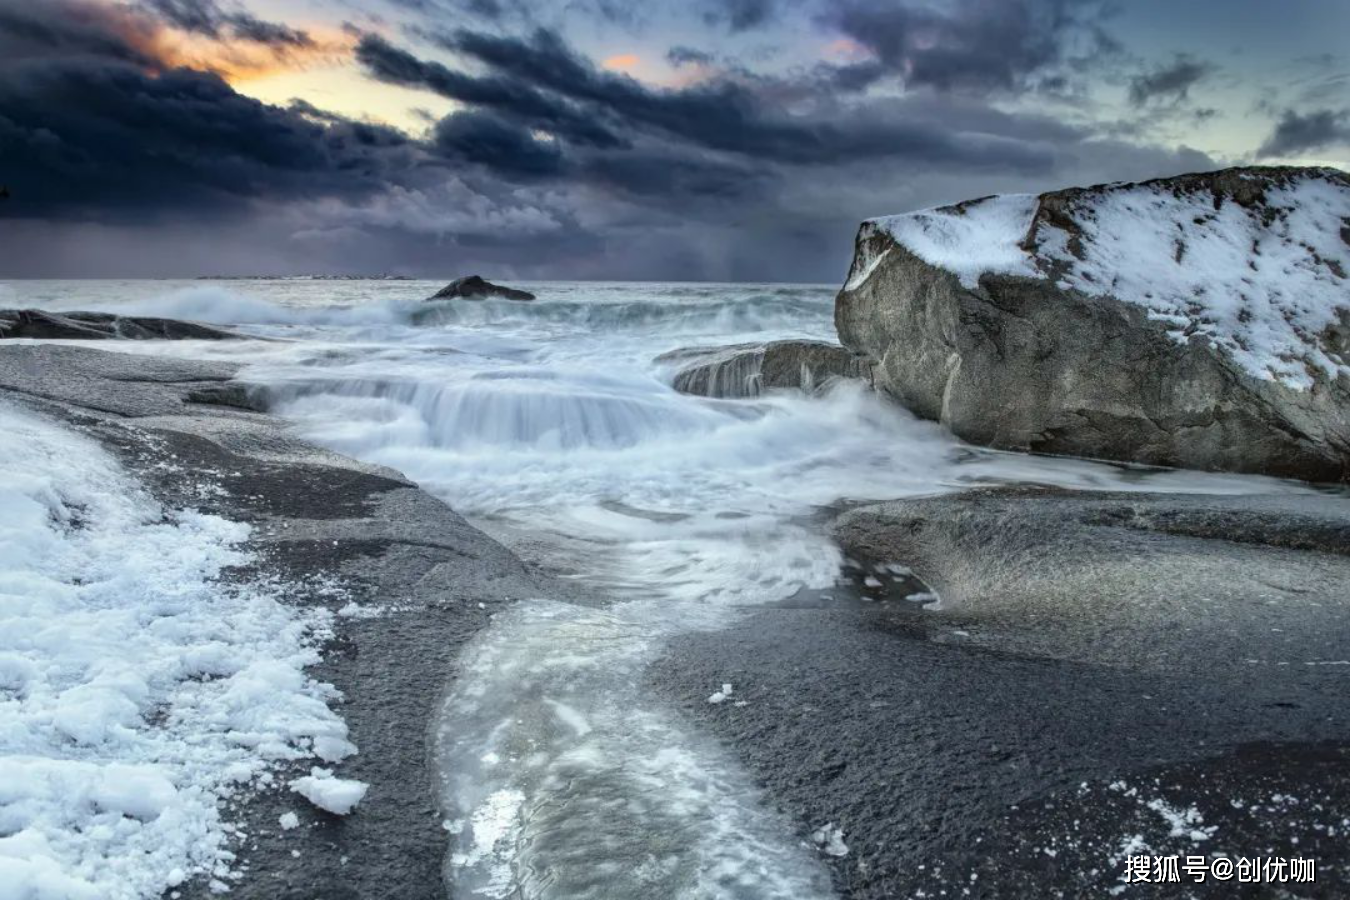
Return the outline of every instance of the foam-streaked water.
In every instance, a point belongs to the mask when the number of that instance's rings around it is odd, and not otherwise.
[[[654,356],[679,347],[797,337],[832,339],[832,288],[807,286],[534,284],[538,302],[420,302],[439,285],[426,283],[281,281],[183,285],[137,282],[15,283],[0,287],[0,303],[70,309],[96,308],[212,321],[283,342],[118,344],[120,350],[233,359],[246,364],[244,379],[269,384],[279,411],[320,444],[403,471],[486,529],[582,587],[583,604],[528,597],[503,615],[468,649],[437,726],[447,827],[455,836],[445,873],[462,894],[492,897],[703,897],[794,898],[829,895],[829,880],[813,846],[769,807],[731,757],[644,691],[643,669],[673,633],[732,625],[741,611],[834,582],[841,561],[837,549],[810,523],[813,511],[842,499],[876,499],[944,492],[980,483],[1031,482],[1090,488],[1255,492],[1292,490],[1287,484],[1256,478],[1133,470],[1079,461],[1032,458],[971,448],[856,387],[840,386],[825,397],[776,396],[714,402],[676,394]],[[710,696],[725,679],[708,672]]]

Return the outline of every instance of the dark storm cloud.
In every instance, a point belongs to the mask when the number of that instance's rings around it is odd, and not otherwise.
[[[1257,155],[1262,158],[1295,156],[1308,151],[1322,150],[1335,145],[1350,144],[1350,110],[1338,110],[1322,109],[1303,114],[1290,110],[1286,110],[1270,135],[1257,151]]]
[[[292,112],[315,121],[334,123],[339,123],[347,121],[343,117],[329,111],[321,109],[302,99],[292,99],[287,108]]]
[[[610,158],[592,158],[584,164],[584,175],[589,182],[610,187],[632,197],[659,201],[666,198],[737,201],[752,197],[762,198],[778,179],[764,168],[718,162],[686,152],[676,152],[668,149],[644,149]]]
[[[87,55],[116,59],[147,66],[154,61],[143,49],[155,34],[154,22],[125,8],[112,8],[89,2],[39,3],[28,0],[0,0],[0,66],[25,59],[58,56]]]
[[[773,18],[777,5],[776,0],[715,0],[712,9],[703,16],[707,24],[724,25],[732,32],[741,32],[762,26]]]
[[[943,90],[966,88],[981,90],[1014,88],[1027,74],[1060,60],[1062,34],[1079,23],[1068,0],[958,0],[942,7],[888,0],[840,0],[823,16],[824,22],[873,53],[878,63],[875,68],[853,72],[857,81],[865,71],[875,76],[890,72],[900,76],[908,86],[929,86]]]
[[[264,43],[283,62],[305,32],[251,16],[238,0],[0,0],[0,181],[10,184],[0,270],[36,272],[42,260],[80,260],[83,274],[219,271],[404,271],[439,274],[480,263],[537,277],[832,279],[842,274],[858,219],[1005,190],[1030,190],[1207,167],[1204,155],[1101,139],[1101,128],[992,107],[984,93],[1060,88],[1086,71],[1067,48],[1066,35],[1093,31],[1076,0],[843,1],[810,22],[830,25],[821,42],[848,35],[866,49],[841,66],[806,57],[756,72],[750,38],[769,48],[777,27],[826,8],[827,0],[721,3],[715,43],[686,32],[667,58],[695,82],[666,88],[602,69],[540,20],[624,28],[669,14],[697,29],[713,0],[674,0],[666,7],[602,0],[391,0],[382,8],[412,46],[349,26],[357,66],[372,78],[449,98],[458,108],[417,135],[354,121],[301,100],[279,108],[244,97],[215,75],[173,67],[156,55],[165,30]],[[924,90],[866,90],[885,78]],[[1093,48],[1109,48],[1109,36],[1098,32]]]
[[[214,0],[142,0],[143,6],[159,15],[163,20],[177,28],[216,39],[228,37],[277,46],[307,47],[314,43],[306,32],[278,23],[262,20],[246,12],[225,10]]]
[[[486,166],[500,173],[528,177],[552,176],[561,174],[564,168],[563,156],[556,142],[536,139],[527,129],[485,112],[472,110],[452,114],[441,120],[434,129],[434,144],[443,155]]]
[[[467,75],[436,62],[421,60],[377,35],[365,34],[359,41],[355,55],[371,75],[388,83],[426,89],[452,100],[493,109],[504,115],[545,128],[578,144],[601,147],[623,146],[623,140],[592,118],[561,101],[515,80]]]
[[[467,30],[431,36],[447,49],[469,56],[491,68],[498,76],[491,82],[506,94],[536,97],[559,95],[590,119],[616,123],[619,133],[660,132],[706,149],[749,156],[766,163],[818,165],[878,157],[919,160],[938,166],[992,166],[1023,170],[1045,169],[1052,162],[1046,150],[1034,143],[986,136],[958,136],[940,127],[859,115],[827,113],[790,115],[774,107],[750,87],[736,81],[721,80],[678,90],[652,89],[631,78],[602,71],[570,50],[555,33],[539,28],[527,39]],[[466,78],[437,63],[425,63],[374,38],[382,48],[381,65],[387,56],[396,60],[402,84],[421,82],[431,88],[453,75],[456,84]],[[455,99],[488,104],[493,100],[474,101],[461,89]],[[537,126],[547,128],[548,120],[540,118]]]
[[[0,80],[0,168],[14,195],[2,212],[16,216],[65,215],[120,219],[150,216],[165,209],[199,216],[242,207],[252,200],[324,195],[357,196],[379,190],[413,162],[407,138],[391,129],[344,121],[324,127],[308,120],[303,113],[270,106],[240,95],[216,75],[178,68],[155,75],[117,60],[70,59],[24,62],[5,69]]]
[[[695,64],[707,65],[714,61],[714,56],[710,53],[686,46],[677,45],[669,49],[666,55],[667,61],[675,66]]]
[[[1154,101],[1166,101],[1176,103],[1188,100],[1190,89],[1216,70],[1210,63],[1180,55],[1171,63],[1134,77],[1129,82],[1129,100],[1136,106],[1143,106]]]

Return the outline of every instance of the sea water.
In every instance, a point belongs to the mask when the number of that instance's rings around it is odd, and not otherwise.
[[[439,283],[273,280],[228,282],[13,282],[0,286],[0,305],[113,311],[215,322],[259,339],[239,342],[132,342],[98,345],[103,349],[228,359],[244,365],[241,379],[265,386],[274,412],[291,420],[300,434],[335,450],[400,470],[534,563],[568,583],[568,597],[523,597],[475,639],[447,678],[447,696],[434,727],[445,827],[451,839],[444,874],[458,896],[603,898],[676,897],[808,898],[832,893],[823,851],[838,852],[848,841],[818,847],[808,836],[820,823],[792,823],[776,812],[729,753],[650,693],[643,674],[672,636],[689,630],[731,628],[744,612],[835,581],[843,559],[821,526],[822,511],[840,502],[937,494],[984,484],[1037,483],[1089,489],[1254,492],[1290,490],[1289,485],[1267,479],[1160,471],[1003,453],[968,446],[856,384],[836,384],[818,395],[776,394],[735,401],[690,397],[671,390],[672,367],[654,361],[667,350],[792,338],[833,340],[833,288],[827,286],[579,283],[528,284],[537,301],[425,301]],[[709,702],[741,703],[720,672],[707,672]]]

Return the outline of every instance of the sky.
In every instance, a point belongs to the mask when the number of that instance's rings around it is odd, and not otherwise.
[[[987,195],[1164,176],[1236,165],[1350,165],[1350,5],[1338,0],[393,0],[0,0],[0,198],[0,277],[190,277],[199,275],[394,274],[436,278],[478,273],[492,278],[839,282],[860,220]]]

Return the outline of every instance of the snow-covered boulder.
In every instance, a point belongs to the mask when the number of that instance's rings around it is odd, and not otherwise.
[[[1323,481],[1350,480],[1350,175],[1327,168],[1238,168],[1215,172],[1030,195],[1004,195],[863,223],[852,268],[836,304],[836,325],[843,345],[874,360],[876,384],[916,413],[942,422],[967,441],[998,447],[1198,468],[1270,473]]]

